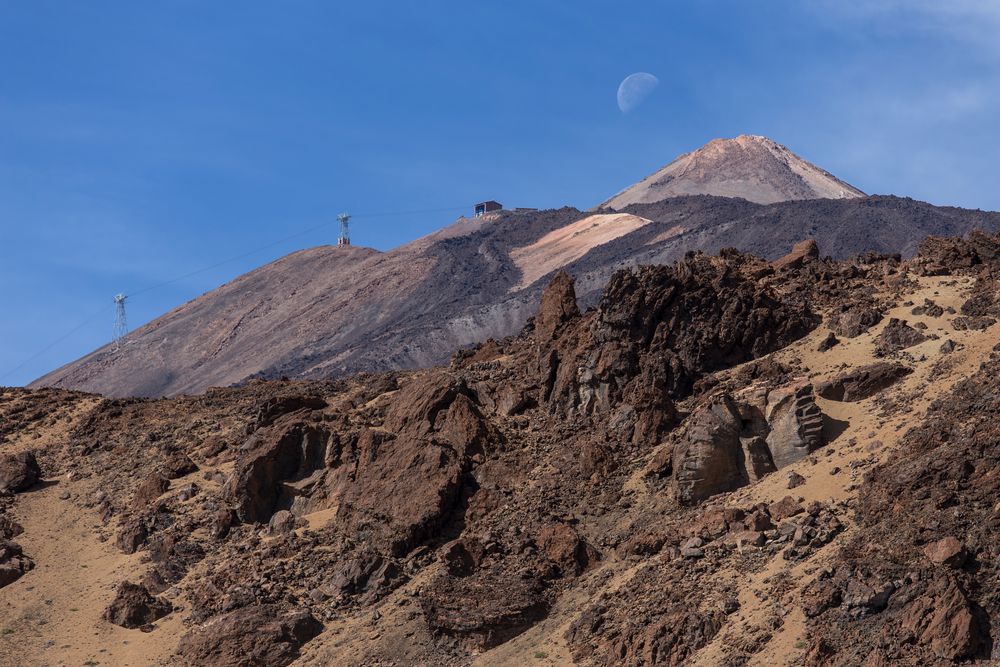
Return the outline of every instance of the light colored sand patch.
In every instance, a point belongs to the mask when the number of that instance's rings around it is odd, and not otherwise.
[[[550,232],[531,245],[514,249],[509,255],[522,274],[522,281],[511,290],[513,291],[529,286],[543,276],[582,257],[592,249],[632,232],[650,223],[652,221],[630,214],[599,214],[586,217],[574,223]]]
[[[140,563],[142,554],[126,555],[118,552],[111,542],[99,542],[100,521],[94,512],[58,497],[65,488],[75,492],[73,483],[64,482],[18,496],[15,515],[26,531],[16,539],[36,564],[36,568],[0,591],[0,667],[24,667],[95,664],[128,667],[169,664],[171,654],[183,629],[181,619],[184,612],[176,611],[156,623],[156,629],[149,633],[121,628],[102,620],[102,613],[114,597],[117,583],[126,579],[135,581],[144,568]]]
[[[647,246],[655,245],[680,235],[687,231],[686,228],[680,225],[675,225],[654,237],[647,242]]]

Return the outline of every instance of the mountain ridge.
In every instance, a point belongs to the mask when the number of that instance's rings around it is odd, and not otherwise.
[[[356,372],[422,367],[445,361],[454,349],[514,333],[530,317],[543,284],[555,270],[567,270],[575,277],[582,306],[592,305],[611,272],[626,266],[671,263],[693,249],[714,252],[732,246],[774,259],[804,237],[815,237],[826,253],[841,259],[866,251],[912,255],[919,240],[929,235],[963,236],[973,229],[1000,231],[1000,214],[941,207],[895,197],[787,202],[762,206],[741,199],[695,196],[627,207],[624,212],[650,221],[592,247],[520,288],[523,276],[511,252],[535,244],[546,235],[594,215],[571,208],[529,212],[504,212],[491,222],[461,220],[457,226],[384,253],[357,247],[345,252],[330,246],[301,250],[238,278],[175,309],[128,335],[123,352],[104,347],[35,381],[31,386],[57,386],[113,395],[169,395],[200,392],[211,386],[231,385],[255,377],[337,377]]]
[[[598,208],[620,209],[635,203],[650,203],[674,196],[702,194],[743,198],[753,202],[766,204],[784,201],[806,199],[864,197],[863,192],[795,154],[786,147],[766,137],[758,135],[740,135],[732,139],[715,139],[698,149],[682,154],[662,168],[603,202]]]

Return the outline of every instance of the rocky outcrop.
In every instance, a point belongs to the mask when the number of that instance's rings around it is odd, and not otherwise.
[[[883,316],[882,310],[874,303],[864,301],[859,303],[841,304],[833,313],[828,316],[826,324],[834,334],[848,338],[855,338],[880,322]]]
[[[853,402],[866,399],[886,389],[913,372],[911,368],[898,363],[886,362],[879,363],[862,366],[844,373],[830,380],[825,381],[817,385],[816,394],[824,399],[847,402]]]
[[[152,596],[145,586],[135,584],[125,581],[119,585],[115,598],[104,612],[103,618],[109,622],[122,627],[131,629],[147,626],[170,613],[174,609],[169,601]]]
[[[22,452],[17,454],[0,456],[0,493],[16,493],[26,491],[36,484],[40,479],[41,472],[33,452]]]
[[[767,398],[766,419],[770,430],[765,440],[775,466],[779,469],[802,459],[823,444],[823,414],[815,402],[811,384],[775,390],[769,393]]]
[[[692,504],[716,494],[734,489],[746,484],[748,478],[745,468],[740,464],[744,460],[741,443],[741,419],[737,405],[730,396],[724,395],[717,398],[689,418],[685,431],[685,436],[676,443],[673,456],[674,480],[678,499],[685,504]]]
[[[927,647],[935,657],[951,661],[956,661],[979,657],[988,657],[989,640],[972,605],[964,592],[953,578],[944,576],[935,579],[927,591],[908,605],[903,612],[901,629],[915,638],[917,643]]]
[[[289,664],[299,656],[299,648],[322,631],[322,626],[308,611],[300,610],[285,611],[273,604],[241,608],[223,615],[188,632],[181,640],[177,650],[177,657],[181,664],[193,667],[207,665],[218,667],[282,667]]]
[[[227,483],[227,495],[235,504],[238,517],[245,522],[266,522],[276,510],[290,508],[296,495],[293,485],[322,470],[326,466],[328,451],[336,446],[327,430],[320,425],[303,422],[303,413],[292,413],[263,430],[255,432],[247,445],[252,448],[248,456],[243,458]]]
[[[797,269],[802,267],[806,263],[819,258],[819,248],[817,242],[813,239],[808,239],[795,244],[790,253],[772,262],[774,269],[779,271],[789,269]]]
[[[884,357],[926,341],[927,337],[916,329],[908,325],[906,321],[892,318],[875,339],[875,356]]]
[[[443,577],[438,579],[433,587],[421,596],[421,604],[426,621],[432,632],[453,637],[471,650],[485,650],[501,644],[522,633],[547,615],[550,604],[544,594],[545,585],[537,576],[507,578],[488,572],[481,572],[467,577]]]
[[[769,392],[763,391],[750,392],[744,401],[738,401],[726,393],[717,395],[687,419],[682,434],[676,438],[671,463],[676,496],[682,504],[692,504],[716,494],[731,490],[758,480],[765,475],[796,462],[824,444],[822,413],[814,400],[811,384],[779,387]]]
[[[701,375],[764,355],[806,334],[819,321],[807,308],[784,302],[740,269],[746,258],[734,252],[721,257],[693,256],[673,266],[644,267],[616,273],[605,290],[598,310],[543,355],[542,382],[552,388],[545,395],[559,412],[589,415],[632,409],[636,416],[633,442],[655,443],[673,423],[672,400],[688,395]]]
[[[536,336],[540,341],[550,340],[561,325],[565,322],[579,315],[580,312],[577,303],[573,280],[565,271],[559,271],[546,288],[541,297],[538,312],[534,320],[534,327]]]
[[[974,228],[966,238],[953,237],[928,236],[919,243],[914,266],[922,275],[947,275],[952,273],[965,271],[982,264],[993,264],[1000,258],[1000,242],[996,237]]]

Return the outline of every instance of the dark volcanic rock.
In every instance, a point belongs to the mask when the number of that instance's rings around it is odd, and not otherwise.
[[[817,349],[818,351],[823,352],[828,351],[841,342],[831,330],[821,342]]]
[[[926,336],[907,324],[907,322],[892,317],[875,340],[875,356],[883,357],[906,348],[911,347],[927,340]]]
[[[547,615],[549,605],[543,593],[544,585],[536,578],[525,579],[517,577],[506,580],[482,572],[471,576],[458,578],[451,576],[439,578],[433,587],[421,594],[421,605],[428,625],[433,632],[457,638],[470,648],[482,650],[491,648],[507,641],[528,629]]]
[[[145,586],[135,584],[125,581],[120,584],[115,598],[102,615],[107,621],[125,628],[137,628],[150,624],[168,614],[173,610],[172,605],[166,600],[152,596]]]
[[[686,425],[685,436],[677,442],[673,456],[673,466],[677,497],[683,504],[691,504],[719,493],[732,490],[746,484],[747,476],[744,468],[740,465],[743,458],[740,436],[741,430],[741,419],[737,405],[728,395],[722,395],[690,417]]]
[[[0,539],[0,589],[12,583],[34,568],[34,562],[23,554],[20,545],[7,539]]]
[[[827,325],[833,333],[848,338],[855,338],[880,322],[883,316],[882,311],[873,303],[861,303],[843,305],[841,310],[835,312],[828,317]]]
[[[283,667],[298,657],[301,646],[322,632],[322,625],[306,610],[284,611],[276,605],[261,605],[237,609],[191,630],[181,640],[177,650],[177,656],[183,664],[193,667],[205,665],[216,667]]]
[[[547,340],[552,338],[559,326],[568,320],[579,315],[579,310],[576,299],[573,280],[566,272],[560,270],[542,293],[539,309],[534,321],[536,335],[541,340]]]
[[[23,452],[13,455],[6,455],[0,458],[0,491],[15,493],[25,491],[38,483],[41,474],[39,466],[32,452]]]
[[[240,463],[227,485],[227,494],[235,502],[239,519],[248,522],[266,522],[276,510],[291,504],[290,491],[285,483],[303,479],[324,467],[328,448],[331,444],[329,434],[322,426],[303,423],[300,418],[301,413],[291,413],[264,430],[257,432],[252,440],[259,443]]]
[[[989,638],[967,596],[954,579],[949,577],[938,577],[926,593],[912,602],[902,613],[902,630],[913,635],[918,643],[927,647],[936,657],[952,661],[984,656],[984,651],[989,645]]]
[[[875,364],[859,367],[820,384],[816,388],[817,395],[823,398],[837,401],[852,402],[866,399],[889,387],[902,378],[913,372],[911,368],[900,364],[889,362],[880,362]]]

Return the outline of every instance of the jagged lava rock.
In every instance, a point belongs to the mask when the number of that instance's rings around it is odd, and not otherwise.
[[[102,615],[107,621],[122,627],[132,629],[148,625],[170,613],[174,609],[169,601],[152,596],[145,586],[125,581],[118,586],[115,598]]]
[[[282,667],[289,664],[298,657],[300,647],[322,631],[322,626],[307,610],[295,609],[286,611],[275,605],[257,605],[234,610],[193,629],[182,638],[177,649],[177,656],[182,664],[192,667],[211,665],[215,667]]]

